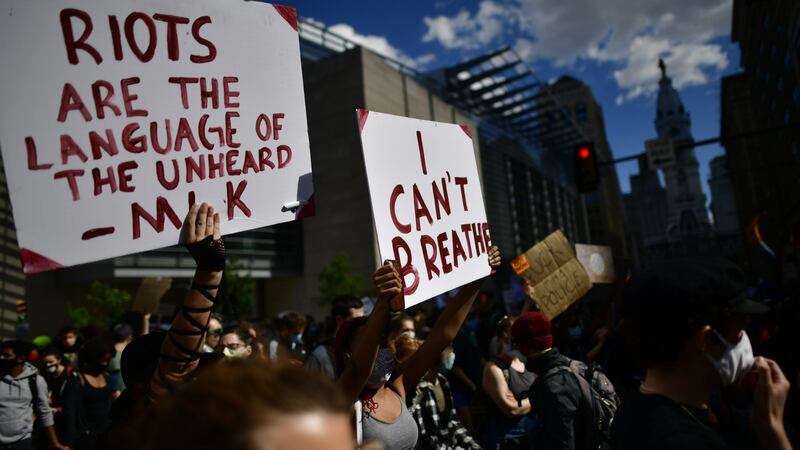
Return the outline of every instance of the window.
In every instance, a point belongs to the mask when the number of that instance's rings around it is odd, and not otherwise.
[[[586,122],[588,118],[587,113],[587,109],[586,104],[582,102],[575,103],[575,114],[577,122]]]

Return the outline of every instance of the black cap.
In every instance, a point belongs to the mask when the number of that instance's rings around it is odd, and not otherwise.
[[[754,314],[768,312],[768,307],[747,298],[745,281],[743,272],[737,265],[723,258],[707,257],[677,259],[663,262],[648,268],[640,274],[633,276],[623,290],[623,315],[650,314],[665,314],[673,317],[677,315],[689,317],[713,311],[717,311]]]

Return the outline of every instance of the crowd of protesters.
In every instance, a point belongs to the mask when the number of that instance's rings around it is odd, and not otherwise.
[[[297,311],[286,311],[264,324],[230,320],[213,312],[225,262],[225,246],[219,235],[219,218],[210,205],[193,205],[184,225],[185,244],[198,269],[179,311],[166,331],[150,325],[150,316],[130,313],[108,330],[63,329],[52,337],[3,341],[0,356],[0,449],[344,449],[365,448],[406,449],[789,449],[798,442],[800,401],[797,390],[800,321],[797,292],[747,288],[742,270],[722,259],[688,259],[656,265],[613,286],[597,288],[552,321],[536,308],[534,288],[523,284],[525,299],[517,308],[489,295],[482,279],[465,284],[452,294],[401,312],[403,281],[398,268],[389,260],[374,272],[374,298],[367,301],[345,295],[332,301],[329,316],[320,322]],[[491,247],[486,262],[494,268],[501,266],[499,251]]]

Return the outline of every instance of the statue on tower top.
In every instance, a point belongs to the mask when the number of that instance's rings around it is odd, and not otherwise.
[[[664,59],[659,58],[658,67],[660,68],[662,76],[662,78],[665,78],[666,76],[666,66],[663,60]]]

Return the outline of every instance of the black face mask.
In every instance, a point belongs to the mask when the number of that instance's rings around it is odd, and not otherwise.
[[[5,373],[10,373],[12,369],[16,366],[17,366],[17,361],[14,359],[0,359],[0,373],[7,374]]]

